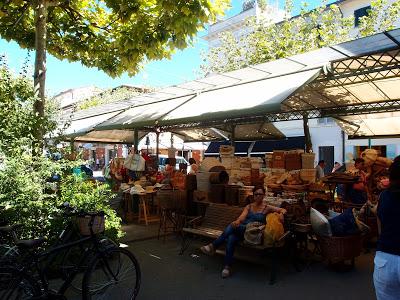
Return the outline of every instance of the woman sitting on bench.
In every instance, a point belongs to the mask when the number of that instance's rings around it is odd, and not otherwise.
[[[246,229],[246,225],[252,222],[259,222],[265,224],[266,215],[270,213],[277,212],[283,214],[287,213],[285,209],[268,205],[263,201],[265,196],[265,188],[261,186],[253,188],[254,202],[246,206],[241,214],[238,218],[225,228],[224,232],[213,242],[200,248],[202,252],[208,255],[213,255],[216,249],[225,242],[227,242],[226,247],[226,253],[224,261],[224,267],[222,273],[222,277],[225,278],[231,276],[231,267],[233,259],[234,249],[236,244],[244,239],[244,234]]]

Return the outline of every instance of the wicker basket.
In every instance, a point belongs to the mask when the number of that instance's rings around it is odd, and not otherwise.
[[[362,250],[363,242],[363,235],[350,235],[352,236],[340,237],[326,237],[318,236],[318,240],[319,240],[323,257],[332,263],[347,260],[351,260],[360,255]]]
[[[103,233],[105,229],[105,218],[104,214],[98,214],[100,215],[92,216],[88,215],[78,216],[77,218],[77,222],[80,234],[84,236],[88,236],[92,234],[90,228],[92,228],[93,234],[96,234]],[[91,223],[92,219],[93,221],[91,225]]]
[[[238,205],[239,190],[239,186],[235,185],[226,185],[225,188],[225,202],[229,205]]]
[[[316,170],[314,169],[302,169],[300,172],[300,179],[305,182],[310,183],[315,183],[316,179]]]
[[[302,164],[302,168],[305,169],[312,169],[314,168],[315,158],[315,153],[303,153],[302,155],[301,153]]]
[[[206,192],[210,191],[210,183],[209,179],[211,174],[213,174],[210,172],[199,172],[196,174],[197,186],[197,190]]]
[[[182,190],[159,190],[157,193],[157,200],[159,205],[161,209],[165,209],[177,211],[182,211],[186,210],[187,204],[187,192]]]
[[[244,186],[246,187],[239,188],[238,205],[241,207],[243,207],[247,205],[248,204],[247,199],[248,201],[248,197],[253,195],[253,186]]]

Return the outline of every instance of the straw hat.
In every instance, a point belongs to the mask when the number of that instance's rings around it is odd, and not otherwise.
[[[145,191],[140,185],[136,185],[132,187],[130,191],[130,194],[144,194],[145,192]]]

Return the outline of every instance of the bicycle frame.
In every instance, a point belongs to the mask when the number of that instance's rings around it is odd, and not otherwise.
[[[68,274],[62,285],[57,292],[58,295],[63,295],[70,286],[72,282],[79,272],[81,267],[90,257],[90,253],[100,253],[104,251],[100,247],[103,239],[97,235],[93,235],[76,240],[71,242],[65,243],[64,235],[70,231],[70,233],[72,228],[67,227],[60,235],[58,240],[52,248],[41,253],[32,253],[32,251],[28,251],[27,257],[23,260],[22,267],[19,271],[21,272],[25,272],[33,269],[35,273],[39,275],[39,280],[38,280],[45,295],[49,295],[49,282],[46,275],[48,269],[52,264],[61,252],[75,247],[79,245],[83,245],[90,241],[90,246],[86,247],[81,258],[70,274]],[[47,263],[42,267],[39,265],[44,261]],[[66,237],[70,239],[70,236]],[[27,261],[28,259],[33,261]]]

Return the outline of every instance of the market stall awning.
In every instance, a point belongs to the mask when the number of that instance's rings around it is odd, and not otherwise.
[[[383,113],[371,114],[359,116],[350,116],[342,117],[335,120],[338,124],[347,135],[351,138],[358,138],[381,137],[389,137],[400,136],[400,112],[390,112],[388,113]]]
[[[168,125],[182,125],[190,123],[200,123],[198,127],[202,127],[201,124],[208,121],[223,123],[225,119],[230,119],[239,117],[243,118],[247,115],[261,115],[266,112],[276,111],[280,109],[281,102],[302,86],[316,78],[320,74],[321,68],[314,68],[312,69],[274,77],[270,77],[254,81],[245,82],[231,86],[205,90],[205,91],[176,98],[135,106],[124,111],[95,127],[96,130],[102,130],[150,127]]]
[[[359,106],[358,113],[367,113],[372,108],[371,103],[390,103],[400,99],[400,28],[392,31],[379,34],[334,46],[326,49],[335,59],[331,61],[329,68],[311,83],[301,89],[282,103],[282,110],[288,112],[293,111],[320,110],[329,115],[329,108],[335,108],[331,111],[331,115],[340,114],[346,115],[346,111],[340,111],[340,107]]]
[[[63,120],[61,126],[64,126],[64,122],[70,122],[70,124],[64,132],[63,134],[67,137],[72,138],[87,134],[89,132],[93,130],[95,126],[109,119],[117,114],[117,112],[111,112],[113,113],[108,113],[100,115],[97,115],[89,117],[77,119],[74,119],[74,118],[70,121]]]
[[[109,144],[134,144],[134,134],[133,130],[107,130],[103,131],[91,131],[87,133],[80,135],[75,138],[75,141],[86,142],[111,143]],[[138,136],[140,141],[147,133],[140,130]]]
[[[311,118],[343,116],[391,111],[397,111],[400,107],[400,28],[390,31],[332,46],[222,74],[212,74],[207,77],[164,88],[148,94],[138,96],[120,103],[114,103],[79,113],[88,119],[94,118],[96,114],[106,115],[110,113],[116,113],[93,126],[93,131],[132,129],[151,131],[156,127],[163,131],[173,131],[186,137],[187,140],[215,140],[221,138],[221,134],[213,132],[212,128],[219,129],[223,137],[231,132],[228,127],[234,125],[259,124],[263,122],[273,122],[302,119],[305,115]],[[74,123],[73,133],[86,132],[88,127],[86,122]],[[279,133],[271,133],[276,138]]]

